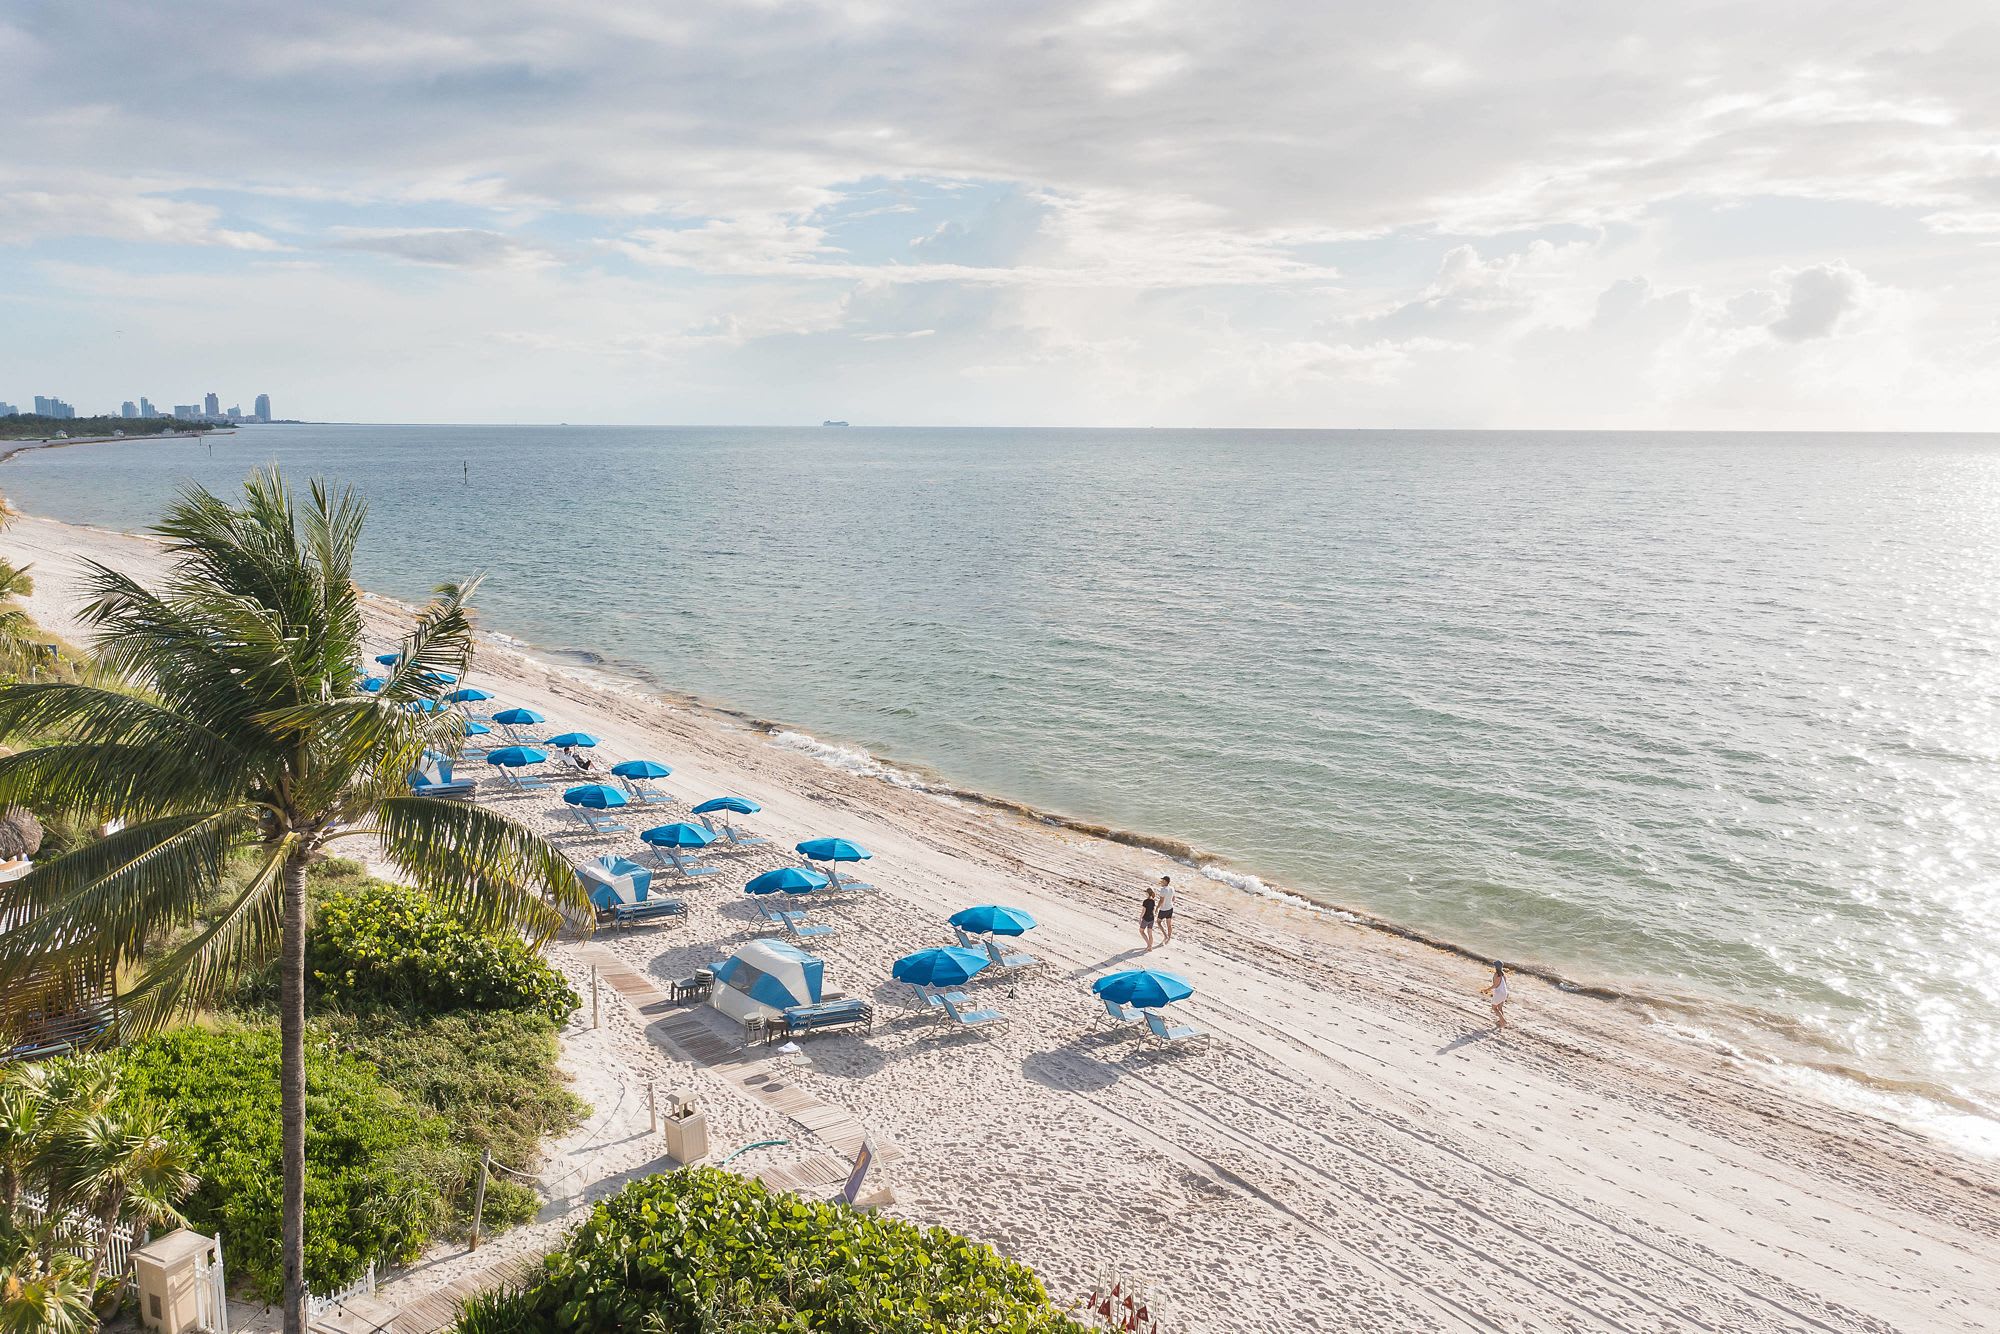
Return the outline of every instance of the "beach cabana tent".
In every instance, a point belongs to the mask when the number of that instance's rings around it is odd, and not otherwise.
[[[715,984],[709,1002],[718,1011],[740,1021],[750,1018],[771,1019],[781,1017],[786,1008],[817,1003],[821,999],[824,965],[820,959],[777,939],[758,939],[742,947],[714,970]]]

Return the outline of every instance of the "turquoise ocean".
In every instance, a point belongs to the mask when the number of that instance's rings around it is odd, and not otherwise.
[[[2000,436],[347,426],[266,426],[203,442],[133,442],[24,453],[0,472],[0,489],[31,513],[126,529],[147,525],[179,484],[229,488],[261,462],[356,483],[373,507],[360,575],[376,590],[418,600],[440,579],[485,570],[484,623],[552,653],[783,723],[787,741],[831,761],[978,792],[1157,839],[1247,893],[1291,892],[1639,998],[1695,1037],[1781,1058],[1799,1077],[2000,1152]]]

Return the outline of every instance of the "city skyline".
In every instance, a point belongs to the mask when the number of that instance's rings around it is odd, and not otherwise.
[[[243,412],[240,404],[222,408],[218,394],[211,391],[204,394],[199,403],[175,405],[171,410],[158,410],[148,396],[122,400],[116,408],[103,411],[80,411],[71,403],[53,395],[34,395],[32,414],[0,398],[0,416],[38,415],[60,420],[102,416],[129,419],[176,418],[210,421],[266,422],[271,421],[270,394],[256,394],[251,412]]]

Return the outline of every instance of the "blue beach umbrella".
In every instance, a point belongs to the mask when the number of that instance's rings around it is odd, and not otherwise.
[[[700,826],[686,823],[674,823],[645,830],[640,835],[641,840],[650,845],[672,848],[695,848],[706,847],[718,837],[712,832]]]
[[[650,760],[627,760],[612,766],[611,773],[617,776],[641,780],[665,778],[673,772],[669,767]]]
[[[765,895],[779,892],[796,895],[808,894],[831,884],[827,876],[807,868],[785,867],[758,875],[745,884],[745,892],[754,895]]]
[[[454,703],[462,703],[488,701],[494,698],[493,694],[477,688],[465,687],[453,691],[444,696],[447,701]]]
[[[567,732],[551,738],[547,744],[556,747],[592,748],[600,744],[600,739],[586,732]]]
[[[563,792],[562,799],[566,803],[591,809],[602,810],[626,806],[630,800],[625,793],[614,787],[602,784],[587,784],[569,788]]]
[[[493,721],[509,726],[521,726],[539,724],[546,721],[545,716],[533,710],[517,707],[498,712],[493,717]]]
[[[1037,926],[1036,919],[1024,910],[1000,905],[980,905],[955,913],[948,919],[950,923],[966,931],[997,935],[1018,936]]]
[[[378,655],[373,659],[376,663],[386,666],[396,666],[402,661],[402,655],[398,651],[386,654]]]
[[[1114,973],[1096,980],[1092,985],[1093,992],[1116,1003],[1148,1009],[1157,1008],[1192,995],[1194,988],[1189,981],[1175,974],[1151,969],[1135,969]]]
[[[533,747],[521,746],[507,746],[490,751],[487,757],[489,763],[505,767],[523,767],[546,762],[547,754]]]
[[[892,967],[892,975],[895,980],[926,987],[955,986],[963,984],[990,964],[989,957],[983,953],[953,946],[927,949],[899,958]]]
[[[759,812],[763,808],[755,802],[745,798],[734,796],[722,796],[707,800],[692,808],[694,814],[702,815],[723,812],[730,812],[747,815]]]
[[[476,721],[470,721],[465,724],[465,732],[467,736],[487,735],[491,733],[491,727],[484,723]]]
[[[429,684],[454,684],[459,679],[455,674],[437,670],[428,670],[420,673],[420,679]]]
[[[372,676],[365,676],[359,683],[361,689],[372,693],[381,691],[387,683],[384,678]]]
[[[871,858],[872,854],[858,845],[841,838],[822,837],[803,841],[796,845],[796,851],[810,860],[841,862],[865,860]]]

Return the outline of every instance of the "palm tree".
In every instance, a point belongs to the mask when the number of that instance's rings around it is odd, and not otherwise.
[[[84,1334],[99,1327],[93,1308],[94,1280],[89,1280],[84,1262],[64,1252],[55,1252],[53,1260],[45,1264],[31,1238],[25,1238],[14,1255],[0,1258],[0,1334]]]
[[[149,960],[139,983],[122,999],[126,1033],[154,1031],[178,1013],[214,1002],[274,957],[279,961],[284,1202],[285,1331],[303,1334],[306,868],[334,838],[367,833],[413,882],[480,927],[518,929],[543,940],[584,903],[563,855],[524,827],[480,806],[412,796],[403,781],[429,748],[455,750],[463,729],[453,711],[412,707],[437,695],[436,672],[463,673],[472,655],[471,584],[441,586],[403,641],[403,657],[378,695],[359,690],[364,623],[350,567],[366,509],[353,493],[315,481],[298,504],[274,471],[251,474],[239,506],[198,488],[183,492],[154,531],[166,542],[171,567],[157,591],[102,566],[92,568],[94,662],[121,675],[134,689],[65,682],[0,686],[0,734],[62,735],[68,740],[0,759],[0,802],[123,820],[121,830],[37,867],[16,885],[30,919],[0,939],[0,996],[12,980],[54,969],[67,997],[86,996],[163,935],[191,933]]]
[[[168,1221],[177,1225],[185,1221],[175,1206],[198,1185],[188,1148],[169,1129],[164,1110],[144,1103],[133,1108],[98,1111],[82,1117],[64,1134],[56,1173],[64,1201],[95,1216],[100,1228],[91,1259],[90,1282],[94,1289],[109,1253],[113,1228],[121,1222],[144,1228]]]
[[[18,661],[28,652],[38,628],[19,601],[33,592],[34,583],[27,566],[17,566],[0,559],[0,653],[12,661]]]

